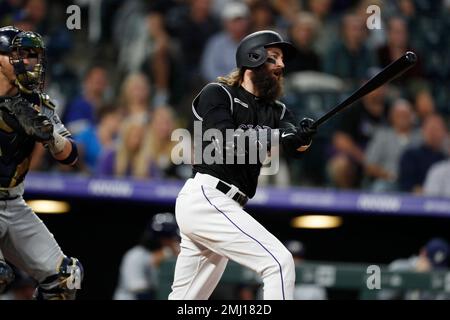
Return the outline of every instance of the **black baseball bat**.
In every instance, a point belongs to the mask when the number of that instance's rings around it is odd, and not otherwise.
[[[316,128],[324,123],[337,113],[349,106],[364,96],[390,81],[396,78],[412,67],[413,67],[417,60],[416,53],[409,51],[402,56],[388,65],[376,75],[369,80],[347,98],[314,122],[313,125]]]

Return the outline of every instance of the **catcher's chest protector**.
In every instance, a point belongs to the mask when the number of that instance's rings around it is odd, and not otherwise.
[[[15,187],[23,181],[27,172],[28,172],[31,157],[35,144],[34,140],[29,137],[18,129],[18,127],[11,125],[12,119],[3,108],[0,108],[0,188],[8,188]],[[0,106],[11,102],[11,100],[17,98],[15,97],[5,99],[0,97]],[[4,121],[7,116],[9,121]]]

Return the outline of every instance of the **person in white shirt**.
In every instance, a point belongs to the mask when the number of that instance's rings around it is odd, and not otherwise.
[[[161,263],[168,258],[177,255],[179,251],[179,243],[180,239],[178,226],[172,213],[158,213],[151,219],[142,236],[140,243],[130,249],[124,254],[120,268],[119,281],[113,297],[114,300],[152,300],[157,299],[158,284],[158,270]]]

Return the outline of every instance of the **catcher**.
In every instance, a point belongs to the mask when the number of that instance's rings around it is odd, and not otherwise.
[[[76,163],[78,155],[76,144],[70,139],[70,134],[61,122],[55,111],[55,107],[47,95],[42,93],[45,71],[45,46],[39,34],[10,27],[1,27],[0,32],[0,292],[13,278],[11,269],[6,263],[4,258],[37,280],[39,284],[35,294],[36,299],[54,300],[59,299],[74,299],[83,277],[83,268],[78,260],[64,254],[52,235],[43,223],[25,202],[22,196],[24,191],[23,182],[28,170],[32,153],[36,143],[42,143],[57,161],[66,165],[72,165]]]

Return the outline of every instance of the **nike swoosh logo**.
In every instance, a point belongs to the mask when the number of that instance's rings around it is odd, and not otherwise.
[[[294,135],[294,133],[287,133],[283,132],[281,136],[283,138],[288,137],[286,136]]]

